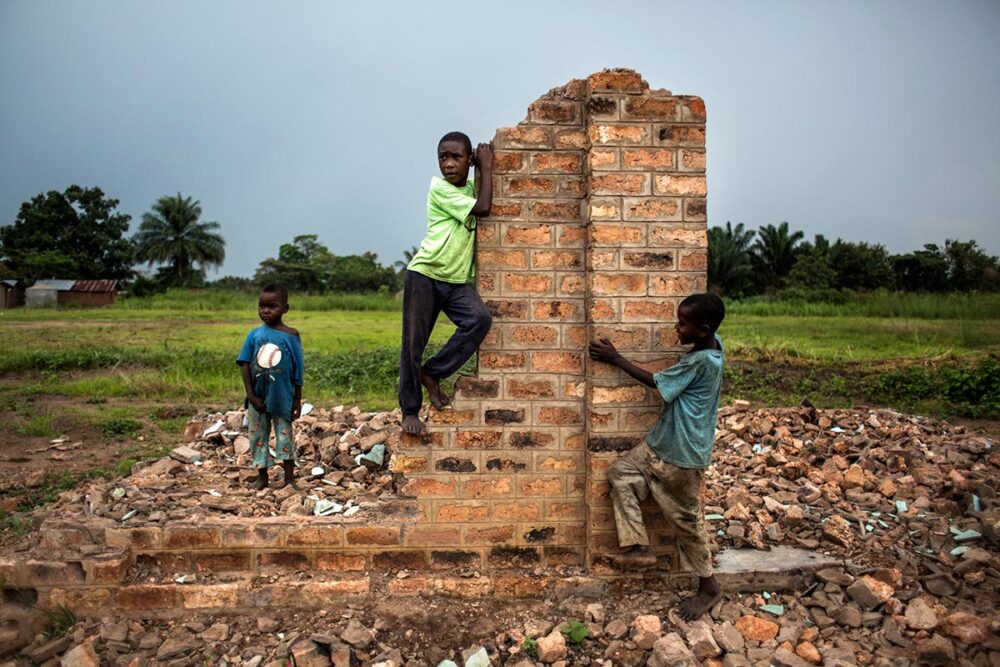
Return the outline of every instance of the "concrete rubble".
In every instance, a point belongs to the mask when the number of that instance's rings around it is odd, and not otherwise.
[[[811,574],[798,590],[729,590],[707,616],[688,624],[672,611],[680,596],[657,572],[617,582],[609,594],[520,601],[481,600],[427,596],[391,601],[377,599],[304,613],[254,618],[187,615],[181,620],[83,618],[55,641],[44,636],[4,658],[10,664],[92,664],[94,653],[104,665],[341,665],[433,667],[444,660],[481,665],[485,654],[491,665],[699,665],[706,667],[841,665],[928,665],[1000,666],[1000,505],[995,494],[1000,474],[1000,451],[989,437],[968,432],[964,427],[887,410],[753,409],[739,401],[720,410],[716,451],[707,479],[704,511],[720,548],[802,548],[820,552],[837,562]],[[194,420],[184,446],[201,455],[183,464],[175,456],[134,467],[132,476],[68,493],[39,512],[72,514],[84,504],[93,514],[139,524],[195,513],[224,513],[242,516],[312,513],[320,500],[378,513],[377,498],[394,490],[394,476],[386,470],[400,435],[397,413],[364,413],[356,409],[315,410],[302,420],[296,437],[304,472],[317,463],[325,469],[323,477],[304,476],[300,492],[271,489],[259,493],[244,489],[248,473],[241,410]],[[385,445],[387,461],[374,469],[357,461],[377,445]],[[576,621],[586,626],[586,637],[575,643],[564,629]],[[170,481],[144,486],[153,470],[169,470]],[[30,551],[30,544],[7,547]]]

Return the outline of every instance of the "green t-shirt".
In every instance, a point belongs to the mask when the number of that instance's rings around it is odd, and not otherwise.
[[[438,177],[432,177],[427,202],[428,232],[407,268],[439,281],[460,284],[471,282],[475,276],[474,258],[476,218],[470,214],[476,203],[473,179],[468,179],[464,188],[459,188]]]

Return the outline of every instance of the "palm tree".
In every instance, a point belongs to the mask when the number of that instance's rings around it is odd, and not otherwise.
[[[783,279],[788,274],[795,262],[796,256],[796,246],[804,236],[803,231],[796,231],[790,234],[788,222],[783,222],[776,227],[770,224],[760,227],[757,240],[753,247],[755,257],[767,281],[767,287],[780,287]]]
[[[394,264],[400,271],[404,270],[419,250],[418,246],[412,246],[411,249],[403,251],[403,260],[397,260]]]
[[[708,281],[711,288],[725,294],[738,293],[745,283],[752,270],[752,266],[750,246],[755,233],[745,230],[743,223],[738,223],[734,228],[728,220],[725,228],[713,227],[708,230],[709,259],[708,268]]]
[[[218,222],[198,222],[202,212],[199,201],[193,201],[191,197],[183,198],[179,192],[176,196],[165,196],[158,199],[150,212],[143,214],[140,226],[133,238],[136,247],[135,260],[151,265],[161,263],[169,265],[172,284],[185,285],[196,270],[202,273],[208,268],[221,266],[225,258],[224,239],[217,231],[221,228]]]

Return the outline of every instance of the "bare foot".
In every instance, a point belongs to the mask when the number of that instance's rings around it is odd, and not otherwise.
[[[283,464],[283,468],[284,476],[278,488],[283,488],[290,485],[292,488],[297,490],[299,488],[296,483],[294,468],[294,463],[286,460]]]
[[[417,415],[404,415],[402,422],[402,429],[404,433],[412,435],[421,435],[426,431],[426,427]]]
[[[254,483],[253,482],[252,488],[256,490],[262,490],[268,486],[269,479],[268,478],[268,472],[266,468],[263,468],[258,471],[258,476]]]
[[[714,576],[700,579],[699,590],[693,595],[683,600],[677,607],[677,612],[684,620],[691,621],[697,619],[712,608],[721,597],[722,591]]]
[[[421,382],[427,391],[429,400],[435,409],[440,410],[450,403],[450,398],[445,395],[441,390],[439,382],[428,374],[422,367],[419,375]]]
[[[612,562],[621,567],[648,567],[656,564],[656,556],[647,545],[633,545],[624,552],[612,557]]]

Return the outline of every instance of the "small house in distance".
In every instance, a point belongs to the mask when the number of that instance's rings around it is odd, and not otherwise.
[[[0,308],[5,309],[20,307],[24,305],[25,301],[25,291],[24,284],[21,280],[13,279],[4,279],[0,281]]]
[[[118,281],[113,279],[99,280],[41,280],[25,290],[26,300],[26,306],[31,307],[78,306],[85,307],[99,307],[113,304],[117,298],[118,286]]]

